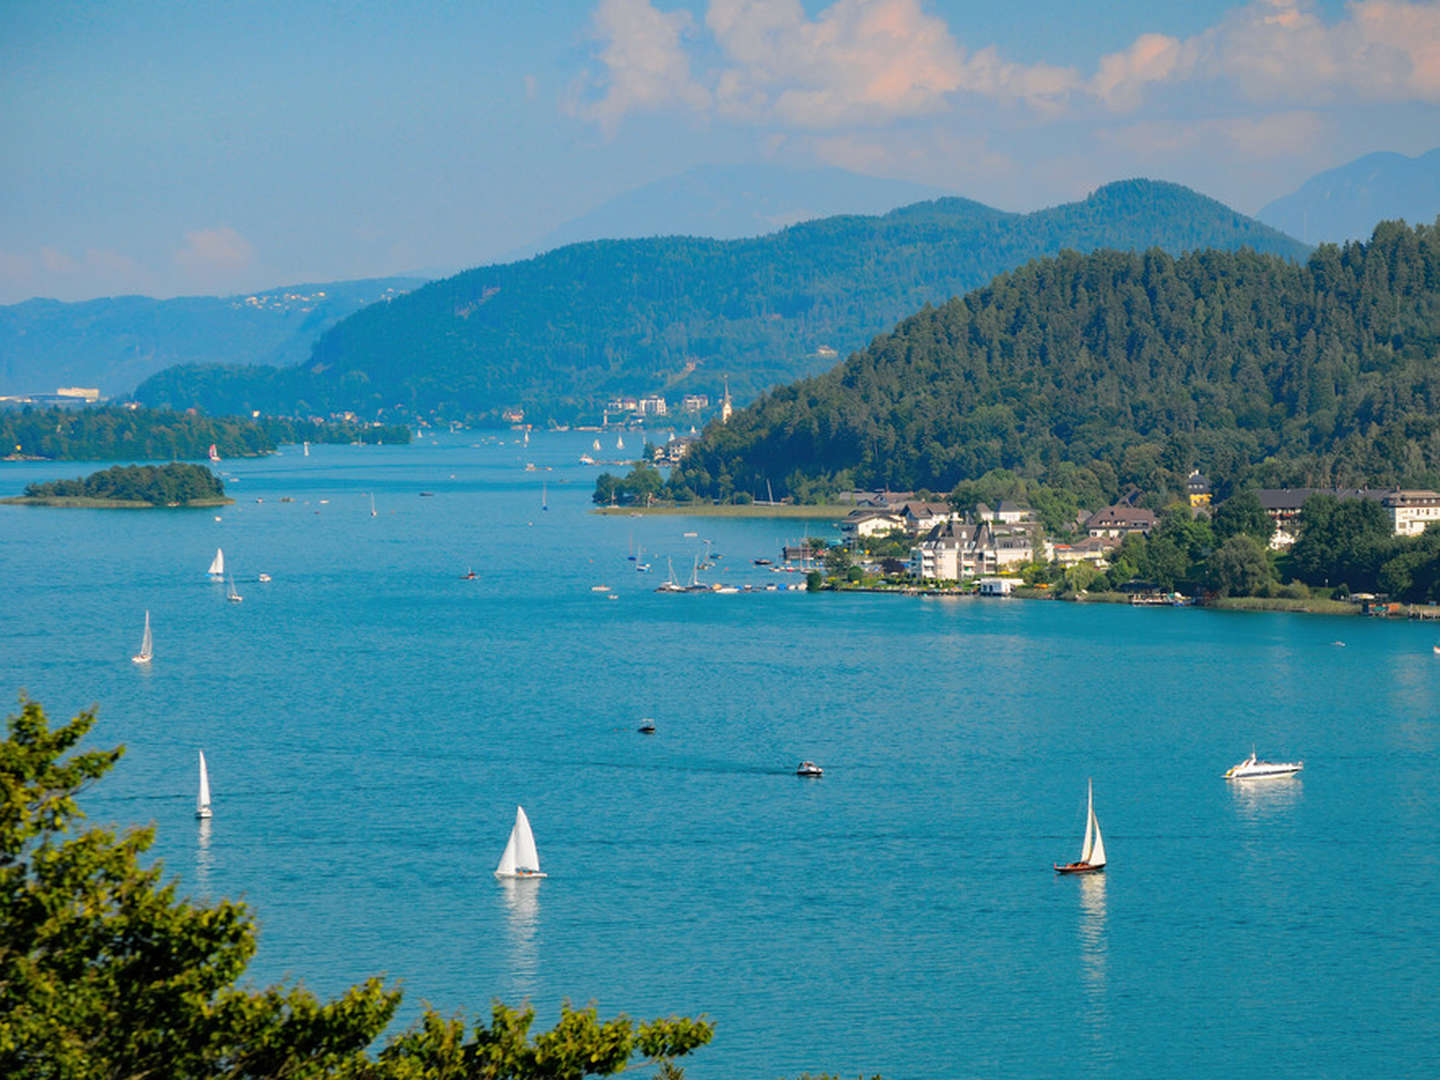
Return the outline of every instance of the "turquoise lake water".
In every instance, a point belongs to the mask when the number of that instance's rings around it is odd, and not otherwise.
[[[770,1079],[818,1070],[889,1077],[1292,1077],[1440,1075],[1440,837],[1440,668],[1433,627],[1368,620],[1014,601],[768,593],[658,596],[668,557],[683,580],[706,539],[733,584],[798,582],[750,565],[805,529],[796,522],[591,516],[594,470],[573,464],[591,436],[541,433],[529,445],[464,432],[408,447],[321,447],[222,466],[237,505],[215,512],[0,509],[0,685],[12,703],[23,688],[56,719],[97,704],[96,744],[126,744],[125,759],[85,800],[94,821],[158,826],[156,853],[191,895],[245,897],[261,925],[254,981],[299,978],[325,996],[380,972],[403,983],[405,1020],[422,1004],[488,1015],[490,999],[531,1000],[548,1021],[564,997],[639,1016],[703,1012],[718,1023],[715,1041],[685,1062],[689,1077]],[[548,880],[502,884],[491,876],[519,804],[526,806]],[[1050,864],[1078,858],[1090,777],[1111,863],[1103,877],[1057,878]],[[1262,757],[1306,762],[1294,781],[1238,786],[1220,777],[1255,744]],[[0,465],[4,493],[92,465]],[[197,749],[209,759],[216,815],[207,825],[193,819]],[[231,605],[203,572],[221,545],[245,602]],[[157,654],[148,672],[130,662],[149,608]],[[802,757],[825,766],[818,782],[792,775]],[[638,574],[626,554],[640,547],[654,571]]]

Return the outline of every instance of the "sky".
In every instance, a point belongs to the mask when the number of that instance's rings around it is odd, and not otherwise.
[[[1013,211],[1072,201],[1108,181],[1141,175],[1183,183],[1251,214],[1317,172],[1380,149],[1416,154],[1440,145],[1440,0],[1211,3],[1192,0],[1041,1],[1011,5],[912,0],[558,0],[536,6],[504,2],[346,0],[148,1],[0,0],[0,304],[41,296],[70,300],[131,293],[161,296],[246,292],[286,284],[460,269],[498,259],[629,189],[703,165],[761,163],[790,168],[838,167],[869,176],[916,181]]]

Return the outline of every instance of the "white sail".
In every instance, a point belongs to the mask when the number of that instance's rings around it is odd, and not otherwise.
[[[215,577],[219,577],[224,575],[224,558],[222,549],[218,548],[208,570],[208,574]]]
[[[601,450],[601,445],[598,438],[593,441],[593,450],[597,452]]]
[[[1103,839],[1098,821],[1093,808],[1093,782],[1088,787],[1086,829],[1080,862],[1093,866],[1104,866],[1106,861]]]
[[[624,449],[623,437],[617,435],[616,449]]]
[[[208,818],[212,816],[210,788],[206,763],[203,751],[199,751],[199,784],[197,800],[196,817],[201,818]]]
[[[517,806],[516,819],[499,864],[494,872],[497,877],[541,876],[538,853],[528,819],[522,807]]]
[[[308,457],[309,455],[309,447],[310,445],[308,441],[304,441],[302,445],[303,451],[303,456]]]
[[[147,608],[145,616],[145,621],[141,647],[138,653],[132,658],[135,663],[147,663],[153,658],[153,644],[149,612]]]
[[[1103,839],[1098,821],[1092,810],[1091,815],[1091,822],[1093,823],[1094,841],[1087,861],[1093,866],[1099,867],[1106,865],[1106,857]]]
[[[234,602],[240,602],[244,598],[238,593],[233,580],[233,575],[227,580],[227,600]]]

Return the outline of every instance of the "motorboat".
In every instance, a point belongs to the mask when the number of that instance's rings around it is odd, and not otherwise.
[[[655,721],[651,718],[643,718],[637,730],[641,733],[648,734],[654,734],[656,730]]]
[[[1276,779],[1290,777],[1302,770],[1304,762],[1274,762],[1258,760],[1254,748],[1246,760],[1231,767],[1224,775],[1225,779],[1246,780]]]
[[[806,760],[797,765],[796,775],[802,777],[811,777],[818,778],[823,775],[823,769],[812,761]]]

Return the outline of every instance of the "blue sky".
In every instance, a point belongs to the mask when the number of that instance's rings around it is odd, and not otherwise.
[[[1440,0],[1222,4],[1174,2],[967,4],[920,0],[701,0],[592,0],[541,5],[441,2],[75,3],[7,0],[0,9],[0,139],[6,151],[0,205],[0,303],[40,295],[71,299],[134,292],[160,296],[253,290],[274,285],[470,266],[502,256],[625,190],[706,163],[761,161],[796,167],[836,166],[864,174],[923,182],[1011,210],[1076,199],[1106,180],[1141,175],[1180,181],[1251,213],[1316,172],[1378,149],[1414,154],[1440,144]]]

